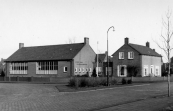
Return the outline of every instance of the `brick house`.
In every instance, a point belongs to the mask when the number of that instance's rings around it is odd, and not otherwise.
[[[22,43],[19,44],[19,49],[6,60],[6,72],[7,76],[14,77],[18,76],[27,77],[32,77],[30,76],[37,77],[70,77],[76,75],[82,75],[87,73],[87,74],[91,75],[93,70],[93,63],[96,55],[95,53],[89,44],[89,38],[84,38],[84,43],[65,44],[59,45],[40,46],[30,47],[24,47],[24,44]]]
[[[129,38],[125,38],[124,41],[124,45],[117,50],[112,56],[113,56],[113,75],[116,76],[120,77],[135,76],[143,77],[146,76],[161,76],[161,74],[162,56],[156,52],[155,51],[155,50],[150,48],[150,45],[148,41],[146,44],[146,46],[145,46],[134,44],[129,43]]]

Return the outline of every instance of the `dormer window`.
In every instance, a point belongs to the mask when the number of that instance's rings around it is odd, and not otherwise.
[[[119,52],[119,59],[124,59],[124,52]]]
[[[128,52],[128,59],[134,59],[134,52]]]

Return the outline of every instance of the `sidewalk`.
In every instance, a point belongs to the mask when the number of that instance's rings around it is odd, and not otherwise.
[[[168,107],[172,106],[173,106],[173,97],[159,97],[157,98],[151,98],[143,100],[138,101],[125,104],[120,105],[112,106],[106,108],[95,110],[91,110],[94,111],[173,111],[172,107],[171,108],[171,110],[165,110],[169,108]]]

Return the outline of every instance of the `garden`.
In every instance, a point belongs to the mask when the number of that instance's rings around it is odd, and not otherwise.
[[[68,87],[79,89],[77,88],[87,88],[96,87],[111,86],[119,85],[132,84],[132,80],[131,79],[123,78],[118,78],[120,79],[110,77],[109,79],[109,83],[107,86],[107,78],[105,77],[73,77],[69,80],[68,85]]]

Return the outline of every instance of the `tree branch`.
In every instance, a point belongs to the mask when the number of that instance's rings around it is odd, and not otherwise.
[[[166,38],[161,34],[161,37],[165,40],[163,41],[167,42]]]
[[[170,35],[169,39],[171,39],[173,34],[173,30],[172,33]]]

